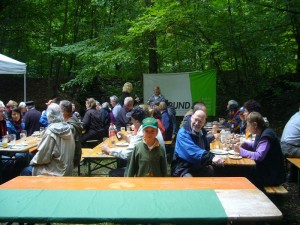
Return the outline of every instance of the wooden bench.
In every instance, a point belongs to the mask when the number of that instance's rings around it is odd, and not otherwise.
[[[286,194],[289,192],[281,185],[279,186],[272,186],[264,187],[264,189],[267,194],[277,194],[281,195]]]
[[[298,194],[300,197],[300,158],[287,158],[285,159],[291,163],[291,164],[295,165],[298,169]]]

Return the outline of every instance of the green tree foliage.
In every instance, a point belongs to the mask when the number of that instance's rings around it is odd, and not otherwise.
[[[243,101],[250,96],[254,98],[263,94],[267,91],[272,92],[272,96],[282,94],[282,90],[278,87],[269,88],[268,81],[285,74],[300,73],[300,0],[196,0],[78,0],[74,1],[44,0],[3,0],[0,4],[0,31],[0,51],[17,57],[28,64],[29,76],[48,78],[52,83],[54,95],[61,86],[64,92],[89,94],[93,91],[99,91],[99,95],[120,94],[123,82],[128,80],[136,81],[137,91],[141,93],[142,74],[150,72],[176,72],[202,70],[214,68],[218,70],[218,92],[220,101],[232,96],[238,96]]]

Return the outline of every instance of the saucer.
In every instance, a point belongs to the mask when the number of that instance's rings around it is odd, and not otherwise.
[[[125,142],[121,142],[114,144],[117,146],[124,147],[129,145],[129,143]]]
[[[242,156],[229,155],[229,158],[239,160],[237,159],[242,159]]]
[[[228,152],[224,150],[214,149],[212,150],[210,150],[210,152],[218,155],[223,155],[228,154]]]

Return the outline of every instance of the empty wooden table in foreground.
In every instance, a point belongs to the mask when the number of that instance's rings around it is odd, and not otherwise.
[[[103,222],[126,223],[171,223],[218,224],[230,221],[263,221],[280,220],[283,216],[276,206],[259,190],[245,178],[239,177],[229,177],[175,178],[168,177],[164,178],[132,178],[122,177],[118,178],[100,177],[18,177],[0,186],[0,222],[22,222],[43,223],[47,222],[66,223],[96,223]]]

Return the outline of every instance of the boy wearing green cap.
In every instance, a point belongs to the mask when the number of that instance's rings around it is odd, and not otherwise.
[[[160,145],[158,140],[156,138],[158,131],[158,124],[156,119],[149,117],[150,118],[145,118],[142,122],[143,133],[144,135],[143,141],[139,142],[135,147],[132,154],[131,159],[129,163],[127,176],[130,177],[162,177],[167,175],[167,163],[165,155],[164,148]]]

